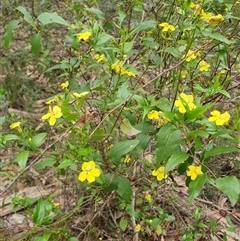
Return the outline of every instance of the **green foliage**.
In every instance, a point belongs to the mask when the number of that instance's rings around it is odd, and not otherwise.
[[[177,221],[167,206],[172,198],[165,197],[168,184],[176,186],[176,177],[183,178],[188,190],[189,206],[209,185],[227,196],[234,206],[238,201],[240,194],[239,177],[233,168],[232,175],[226,176],[213,166],[214,161],[236,159],[239,152],[239,135],[240,117],[237,84],[240,61],[239,55],[238,18],[233,10],[235,4],[223,1],[176,1],[162,1],[160,6],[158,1],[120,1],[110,18],[108,12],[93,3],[91,7],[73,1],[65,6],[65,13],[48,10],[37,14],[22,6],[17,6],[18,18],[14,17],[6,25],[4,38],[4,50],[9,53],[17,38],[22,24],[28,28],[24,42],[26,48],[30,43],[31,51],[25,53],[36,61],[36,69],[42,75],[51,79],[38,96],[45,96],[42,118],[37,118],[35,126],[29,125],[29,121],[16,115],[1,120],[11,126],[0,138],[1,147],[8,149],[14,147],[16,157],[9,161],[9,166],[15,162],[20,168],[21,172],[17,178],[32,168],[43,175],[50,170],[54,181],[56,176],[75,191],[73,197],[79,199],[69,216],[56,208],[51,200],[52,196],[36,200],[13,198],[12,203],[15,209],[20,205],[27,208],[36,229],[28,234],[31,239],[36,241],[57,240],[58,235],[65,237],[65,227],[61,229],[61,225],[72,215],[82,216],[85,206],[90,206],[93,212],[107,213],[106,204],[110,211],[111,228],[121,233],[124,240],[138,233],[141,239],[150,239],[159,235],[167,236],[169,224]],[[183,232],[182,240],[195,240],[205,238],[203,230],[208,227],[201,221],[202,210],[197,208],[190,218],[194,221]],[[88,225],[86,220],[81,220],[81,232],[77,238],[70,233],[67,240],[78,240],[83,234],[90,237],[95,232],[94,239],[101,239],[94,229],[94,215]],[[55,216],[59,215],[56,225],[59,230],[50,229]],[[50,57],[61,51],[61,57],[56,60]],[[46,94],[45,87],[51,89]],[[12,85],[10,80],[5,86]],[[55,34],[56,28],[61,34]],[[17,87],[13,93],[19,92]],[[19,65],[16,70],[22,69]]]

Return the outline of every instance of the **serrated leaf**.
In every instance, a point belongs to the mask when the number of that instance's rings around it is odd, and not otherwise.
[[[131,151],[139,144],[139,140],[126,140],[128,141],[123,141],[113,145],[110,150],[109,149],[108,155],[116,165],[117,165],[121,164],[121,160],[124,155]]]
[[[30,41],[31,49],[34,55],[38,56],[41,50],[41,36],[38,32],[37,34],[35,34],[30,37]]]
[[[45,133],[40,133],[36,135],[31,139],[30,144],[31,148],[34,149],[38,148],[39,147],[45,142],[45,139],[47,134]]]
[[[121,219],[119,223],[119,225],[123,232],[124,231],[125,231],[127,227],[128,223],[129,222],[125,219]]]
[[[50,24],[54,23],[63,25],[68,27],[71,25],[61,17],[55,12],[51,13],[47,12],[40,14],[37,19],[44,25]]]
[[[16,156],[15,160],[18,164],[22,171],[25,169],[26,165],[29,155],[29,151],[24,151],[20,153]]]
[[[35,24],[31,15],[24,7],[20,6],[19,5],[16,9],[21,12],[24,16],[24,20],[28,23],[36,30],[37,30],[36,24]]]
[[[204,159],[206,159],[210,157],[222,154],[231,153],[240,152],[240,149],[234,147],[230,147],[221,146],[217,147],[216,147],[210,150],[205,152],[204,155]]]
[[[218,189],[228,196],[232,204],[235,205],[239,199],[240,197],[240,187],[239,180],[234,176],[225,176],[227,177],[220,178],[216,180],[216,185]]]
[[[120,128],[123,133],[129,136],[133,136],[138,134],[142,132],[141,131],[136,129],[133,127],[128,119],[124,119],[120,125]]]
[[[172,170],[179,164],[183,162],[188,159],[189,156],[190,155],[182,152],[179,152],[177,153],[172,154],[168,160],[165,168],[165,172],[167,173]]]
[[[10,44],[13,38],[13,31],[16,27],[17,28],[19,21],[17,20],[13,20],[9,22],[6,28],[6,31],[3,37],[4,41],[4,49],[7,51]]]
[[[190,182],[189,187],[189,197],[188,199],[190,203],[200,194],[207,179],[207,175],[205,173],[201,175],[200,175],[194,180]]]

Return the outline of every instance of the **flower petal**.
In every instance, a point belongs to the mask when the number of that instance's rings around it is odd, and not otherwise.
[[[81,172],[80,171],[79,178],[78,176],[79,181],[84,182],[87,178],[87,172],[83,172],[85,171]]]

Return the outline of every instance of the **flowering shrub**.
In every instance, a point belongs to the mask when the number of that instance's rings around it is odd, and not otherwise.
[[[75,17],[70,21],[55,13],[42,13],[37,16],[37,21],[23,6],[16,9],[24,18],[10,21],[3,39],[6,52],[13,40],[13,32],[21,21],[26,21],[33,34],[30,38],[31,51],[41,60],[46,47],[43,43],[44,29],[50,30],[56,25],[63,26],[67,35],[62,46],[66,51],[66,56],[58,63],[48,62],[45,71],[50,74],[56,71],[61,82],[56,84],[56,93],[45,102],[46,111],[38,121],[41,124],[36,133],[23,122],[13,119],[14,123],[9,123],[11,133],[1,136],[1,145],[7,149],[15,140],[19,149],[14,161],[22,169],[19,177],[33,167],[43,173],[51,168],[54,176],[66,176],[66,185],[73,189],[76,208],[73,212],[78,215],[84,205],[93,210],[99,210],[96,215],[109,212],[112,224],[124,241],[126,237],[139,237],[143,240],[155,235],[167,236],[167,227],[180,218],[160,208],[161,204],[170,202],[160,202],[165,198],[164,187],[171,185],[176,186],[180,177],[184,181],[188,192],[188,199],[190,203],[203,192],[206,185],[216,188],[225,195],[234,206],[238,201],[240,193],[239,177],[234,174],[224,176],[210,167],[214,161],[231,154],[235,158],[239,152],[240,133],[240,115],[235,94],[239,63],[239,54],[234,54],[230,51],[237,46],[239,38],[235,29],[238,17],[229,12],[234,5],[227,4],[229,11],[216,12],[209,1],[172,1],[173,5],[167,0],[161,7],[161,12],[155,4],[152,11],[147,12],[147,7],[141,0],[131,3],[120,1],[116,14],[109,18],[99,9],[82,5],[75,5],[68,9]],[[49,224],[52,213],[63,215],[55,204],[41,199],[32,211],[34,226]],[[94,225],[91,219],[88,225],[84,219],[77,238],[94,233],[94,239],[102,239],[95,230],[85,231]],[[181,240],[194,240],[196,234],[192,230],[192,239],[184,234]],[[236,23],[229,28],[227,19]],[[83,16],[77,14],[80,8]],[[75,184],[67,183],[68,179]],[[2,192],[9,190],[11,185]]]

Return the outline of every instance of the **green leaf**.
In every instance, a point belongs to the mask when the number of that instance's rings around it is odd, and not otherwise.
[[[35,34],[30,37],[30,41],[31,49],[34,55],[38,56],[41,50],[41,36],[38,32],[37,34]]]
[[[22,139],[18,136],[14,134],[8,134],[4,136],[3,137],[3,144],[5,145],[7,141],[15,140],[19,140]]]
[[[104,14],[101,10],[91,7],[92,8],[86,8],[86,10],[95,14],[99,19],[103,19],[104,20],[105,19],[105,15]]]
[[[107,136],[106,131],[103,129],[97,129],[92,135],[91,140],[96,141],[97,141],[101,140]]]
[[[36,30],[37,30],[37,27],[33,20],[32,16],[30,14],[24,7],[20,6],[19,5],[16,9],[21,12],[24,16],[24,20],[28,23]]]
[[[167,173],[172,170],[179,164],[183,162],[188,159],[189,155],[185,153],[181,152],[177,152],[179,153],[173,153],[168,160],[165,168],[165,172]]]
[[[128,223],[129,222],[125,219],[121,219],[119,223],[119,225],[123,232],[124,231],[125,231],[127,227]]]
[[[133,127],[128,119],[124,119],[120,125],[120,128],[123,133],[129,136],[133,136],[138,134],[142,132],[141,131],[136,129]]]
[[[115,163],[113,164],[119,165],[123,161],[122,158],[124,155],[131,151],[139,144],[139,140],[126,140],[128,141],[123,141],[113,145],[110,150],[109,149],[108,155],[112,160]]]
[[[239,199],[240,197],[240,187],[239,180],[234,176],[225,176],[227,177],[220,178],[216,180],[216,185],[218,189],[228,196],[233,206],[234,205],[235,205]]]
[[[45,142],[45,139],[47,134],[45,133],[40,133],[36,135],[31,139],[30,144],[31,148],[34,149],[38,148],[39,147]]]
[[[124,177],[120,175],[118,177],[118,191],[117,191],[121,198],[123,198],[126,202],[127,200],[127,202],[131,200],[132,196],[132,192],[131,185],[130,181]]]
[[[19,21],[17,20],[13,20],[9,22],[6,28],[6,31],[3,37],[4,41],[4,47],[5,51],[7,51],[10,44],[13,38],[13,31],[16,27],[17,28]]]
[[[220,147],[216,147],[210,150],[205,152],[204,155],[204,159],[206,159],[210,157],[222,154],[231,153],[240,152],[240,149],[238,148],[232,147],[218,146]]]
[[[72,163],[74,163],[74,160],[70,159],[64,159],[57,168],[62,169],[66,168],[67,167],[71,166]]]
[[[72,237],[68,240],[71,241],[79,241],[79,239],[74,237]]]
[[[157,140],[156,153],[156,166],[159,167],[161,161],[166,161],[171,154],[177,151],[178,153],[180,150],[180,145],[182,142],[180,129],[179,131],[173,124],[169,123],[170,124],[163,125],[159,131],[156,135]]]
[[[175,57],[177,58],[181,57],[181,53],[180,53],[179,49],[178,49],[174,47],[168,47],[164,49],[161,51],[168,53],[169,53]]]
[[[98,40],[97,38],[96,46],[97,46],[101,45],[105,43],[112,38],[114,38],[110,35],[105,33],[102,33],[98,35]]]
[[[40,14],[37,19],[44,25],[55,23],[63,25],[68,27],[71,25],[56,13],[57,12],[51,13],[46,12],[41,14]]]
[[[46,159],[40,161],[35,167],[36,170],[40,170],[45,168],[46,167],[53,167],[53,166],[56,162],[57,161],[55,157],[49,156],[51,157],[47,157]]]
[[[138,25],[139,26],[135,28],[132,32],[132,34],[135,34],[141,31],[146,29],[155,27],[157,24],[157,22],[153,20],[148,20],[144,22],[143,22]]]
[[[33,240],[34,241],[49,241],[44,238],[40,236],[36,236]]]
[[[29,151],[22,151],[24,152],[20,152],[16,157],[15,160],[18,164],[22,171],[25,169],[26,165],[29,155]]]
[[[197,107],[189,112],[187,114],[187,118],[191,120],[201,117],[203,114],[205,112],[213,106],[213,104],[208,104],[208,105]]]
[[[203,188],[204,185],[207,179],[207,176],[204,172],[204,174],[198,176],[195,180],[190,182],[189,187],[189,202],[191,203],[200,193]]]
[[[37,204],[33,212],[33,220],[34,224],[38,224],[37,225],[41,224],[45,216],[45,210],[44,203],[42,199],[40,199]]]
[[[212,38],[213,39],[217,40],[221,42],[223,42],[227,44],[229,44],[232,42],[230,41],[223,35],[218,32],[217,33],[213,33],[207,29],[205,30],[204,30],[202,34],[203,34],[203,36]]]

